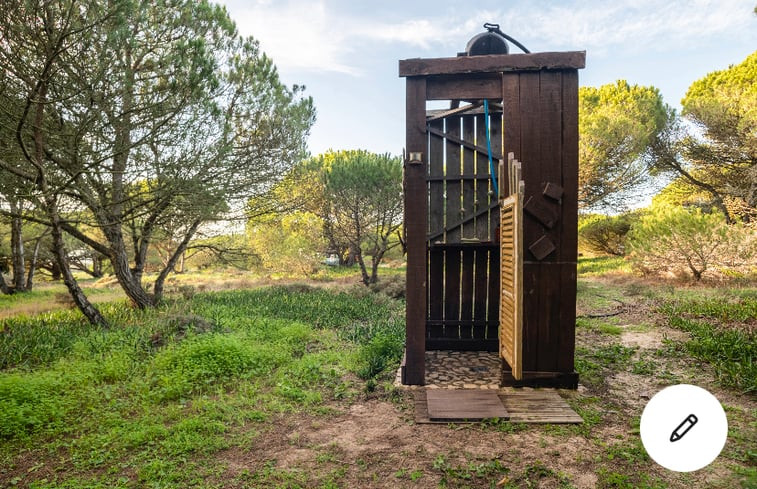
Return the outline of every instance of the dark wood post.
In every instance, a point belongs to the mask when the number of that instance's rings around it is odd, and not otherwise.
[[[426,278],[426,252],[427,204],[426,173],[428,160],[426,134],[426,77],[408,77],[406,81],[406,144],[404,204],[407,254],[406,288],[406,359],[402,374],[404,384],[421,385],[425,384],[425,364]]]

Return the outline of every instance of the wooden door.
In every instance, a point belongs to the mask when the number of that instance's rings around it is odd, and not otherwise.
[[[500,355],[511,367],[513,376],[517,381],[522,379],[523,310],[523,207],[524,183],[521,179],[520,162],[514,159],[513,153],[508,154],[507,172],[504,171],[504,165],[500,163],[500,290],[499,313],[499,347]]]

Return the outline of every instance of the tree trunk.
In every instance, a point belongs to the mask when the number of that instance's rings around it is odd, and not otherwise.
[[[128,258],[124,248],[117,248],[113,250],[115,255],[111,257],[114,273],[125,293],[138,308],[143,309],[154,306],[155,302],[154,297],[145,291],[138,276],[129,268]]]
[[[20,209],[16,201],[13,198],[9,199],[10,209],[14,216],[11,220],[11,243],[12,265],[13,270],[12,281],[16,292],[21,292],[25,291],[25,271],[24,248],[22,226],[22,220],[18,216]]]
[[[383,258],[384,252],[380,251],[373,256],[372,257],[372,270],[370,280],[370,284],[374,284],[378,281],[377,277],[378,273],[377,273],[379,265]]]
[[[155,303],[159,302],[162,298],[164,283],[168,275],[174,268],[179,259],[185,252],[189,243],[199,227],[202,221],[194,221],[188,230],[184,238],[169,260],[167,265],[163,269],[157,278],[154,284],[154,293]]]
[[[361,271],[362,283],[367,286],[371,283],[369,274],[368,276],[366,266],[362,254],[358,253],[356,257]]]
[[[47,233],[46,231],[43,235],[37,238],[34,249],[32,257],[29,265],[29,269],[26,281],[26,289],[30,292],[33,288],[33,281],[40,249],[43,237]]]
[[[53,261],[51,265],[50,274],[51,272],[51,277],[53,281],[58,281],[62,279],[61,269],[60,268],[57,262],[58,261]],[[53,250],[52,248],[53,253],[55,252],[54,248]]]
[[[92,256],[93,264],[93,271],[92,276],[95,278],[100,278],[103,276],[102,265],[103,257],[97,253]]]
[[[56,203],[54,198],[48,198],[46,203],[48,208],[47,211],[51,221],[51,227],[53,243],[53,250],[57,264],[63,276],[64,283],[75,303],[79,309],[89,321],[93,325],[108,327],[107,322],[96,307],[90,302],[78,284],[72,273],[68,263],[68,258],[64,246],[62,230],[60,226],[60,219],[57,212]]]
[[[7,295],[11,295],[14,291],[12,288],[7,285],[3,276],[2,270],[0,270],[0,292],[3,294]]]

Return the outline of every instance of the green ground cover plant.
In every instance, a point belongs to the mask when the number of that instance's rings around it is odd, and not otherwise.
[[[679,296],[665,300],[659,307],[659,311],[664,314],[670,326],[688,332],[690,339],[684,343],[676,346],[692,356],[711,364],[718,380],[722,385],[740,390],[745,393],[757,392],[757,330],[755,326],[757,315],[757,294],[749,290],[742,290],[716,297]]]
[[[578,303],[583,315],[577,325],[576,367],[583,387],[563,395],[584,420],[583,425],[529,425],[497,420],[471,425],[414,426],[412,395],[390,387],[404,347],[404,303],[382,290],[344,284],[327,289],[312,286],[316,281],[246,290],[207,291],[197,287],[193,294],[174,293],[158,310],[139,311],[120,301],[101,305],[112,328],[92,328],[74,311],[62,310],[31,317],[21,316],[0,320],[0,487],[69,488],[153,487],[310,488],[384,487],[388,480],[400,487],[545,487],[668,488],[694,487],[704,479],[659,471],[639,444],[635,394],[623,398],[618,381],[637,382],[647,394],[671,383],[712,379],[712,385],[742,396],[754,375],[748,370],[755,294],[753,288],[677,287],[618,279],[626,272],[613,270],[611,279],[587,272],[579,278]],[[728,403],[730,437],[719,466],[705,476],[719,487],[753,487],[755,411],[747,404]],[[687,333],[660,339],[659,346],[629,343],[627,337],[652,336],[672,328]],[[700,360],[719,367],[702,372]],[[615,311],[621,314],[604,318],[589,315]],[[590,265],[601,260],[581,259]]]
[[[68,477],[37,482],[36,487],[126,487],[116,474],[102,473],[95,477],[89,473],[117,466],[134,473],[141,486],[187,487],[208,469],[199,459],[232,446],[245,446],[257,437],[257,426],[278,413],[317,412],[325,401],[358,395],[362,388],[349,379],[352,372],[372,381],[397,365],[403,342],[402,303],[377,294],[358,296],[304,287],[276,287],[272,288],[196,295],[190,300],[177,299],[154,311],[138,311],[118,302],[103,308],[112,327],[106,330],[91,327],[75,311],[59,311],[32,318],[24,317],[3,320],[0,347],[3,364],[0,373],[0,465],[10,466],[14,453],[45,445],[45,451],[65,450],[71,456]]]

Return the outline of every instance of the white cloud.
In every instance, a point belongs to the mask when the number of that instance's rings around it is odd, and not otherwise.
[[[355,62],[359,45],[366,42],[395,43],[438,52],[441,48],[451,56],[464,47],[465,41],[482,29],[483,21],[500,22],[504,31],[522,41],[534,50],[563,50],[586,49],[596,56],[621,50],[633,52],[717,43],[719,36],[750,32],[755,22],[752,3],[740,0],[618,0],[611,2],[601,0],[561,2],[550,4],[522,0],[503,9],[498,2],[490,9],[467,9],[463,17],[449,15],[443,7],[444,2],[427,2],[429,15],[411,17],[397,23],[373,17],[370,7],[359,13],[354,3],[349,13],[337,8],[326,0],[289,0],[285,2],[266,0],[225,0],[242,33],[254,35],[280,68],[295,71],[333,72],[357,76],[362,75]]]
[[[356,76],[359,72],[346,61],[351,51],[346,34],[340,30],[340,24],[327,9],[323,1],[298,1],[283,3],[266,0],[255,2],[231,0],[224,2],[242,34],[254,36],[260,43],[263,50],[276,62],[277,66],[292,70],[337,72]]]
[[[634,52],[653,49],[672,48],[717,42],[719,36],[748,31],[750,23],[755,21],[751,12],[754,7],[741,0],[673,0],[669,1],[653,0],[620,0],[614,1],[574,2],[542,9],[524,9],[516,14],[512,11],[499,12],[502,18],[512,19],[512,26],[503,26],[503,30],[511,29],[517,39],[519,32],[527,32],[530,38],[539,39],[544,46],[561,46],[567,49],[590,49],[596,54],[621,49]]]

